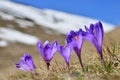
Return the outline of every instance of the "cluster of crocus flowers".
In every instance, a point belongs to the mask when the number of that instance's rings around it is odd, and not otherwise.
[[[37,47],[39,52],[43,59],[46,63],[47,67],[47,69],[49,69],[50,63],[50,62],[52,59],[55,53],[58,51],[61,56],[62,56],[66,63],[69,69],[69,60],[72,53],[72,50],[75,51],[76,54],[79,60],[82,70],[84,71],[84,69],[81,57],[81,52],[83,43],[85,39],[89,41],[90,43],[94,45],[96,49],[100,56],[102,62],[104,65],[104,61],[102,52],[102,48],[104,33],[103,27],[101,22],[96,22],[98,23],[92,24],[90,26],[90,28],[89,28],[85,26],[85,31],[84,31],[81,29],[75,32],[76,31],[71,30],[66,36],[66,42],[65,46],[63,46],[59,44],[58,44],[56,40],[55,40],[51,45],[47,39],[43,45],[41,41],[38,41]],[[33,62],[32,58],[29,54],[25,54],[20,60],[20,62],[16,64],[16,67],[22,70],[31,71],[33,71],[35,68],[35,66]]]

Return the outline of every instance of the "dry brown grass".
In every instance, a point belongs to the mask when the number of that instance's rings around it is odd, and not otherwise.
[[[85,72],[82,72],[81,68],[79,64],[79,62],[75,53],[73,53],[70,62],[70,72],[68,69],[64,61],[58,53],[56,54],[51,62],[50,70],[48,70],[46,69],[46,65],[44,61],[43,61],[41,57],[35,56],[35,62],[37,65],[36,73],[25,72],[20,70],[17,71],[17,74],[11,76],[10,79],[11,80],[19,80],[23,79],[28,80],[119,80],[120,78],[120,73],[119,75],[120,69],[120,53],[119,55],[120,50],[120,46],[118,45],[113,45],[112,47],[108,47],[104,46],[103,48],[103,52],[105,61],[105,66],[106,67],[102,66],[101,61],[96,53],[88,58],[86,59],[88,59],[87,63],[84,63]],[[82,59],[85,60],[85,58]]]

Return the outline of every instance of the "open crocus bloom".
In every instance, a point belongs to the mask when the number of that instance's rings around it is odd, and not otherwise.
[[[102,22],[99,22],[95,24],[92,24],[91,23],[90,28],[85,27],[86,31],[85,33],[83,30],[84,36],[85,40],[86,39],[93,44],[96,48],[102,60],[103,63],[104,61],[102,52],[102,48],[104,33],[103,27],[101,23]]]
[[[52,44],[51,46],[49,42],[50,41],[45,41],[45,43],[43,45],[41,41],[38,41],[37,48],[38,46],[38,50],[44,60],[45,61],[47,65],[47,69],[49,69],[50,63],[51,59],[52,61],[53,56],[55,53],[57,49],[57,41],[55,40]]]
[[[35,69],[35,65],[32,58],[30,54],[24,54],[23,57],[20,58],[20,62],[16,63],[16,67],[19,69],[27,71],[34,71]]]
[[[84,69],[83,66],[81,58],[81,52],[82,46],[84,39],[82,35],[82,30],[80,28],[80,30],[76,32],[72,31],[70,31],[70,32],[66,37],[67,44],[75,51],[79,59],[81,67],[83,68],[81,69]]]
[[[72,50],[68,45],[66,46],[58,45],[58,51],[65,61],[69,69],[69,61],[71,54]]]

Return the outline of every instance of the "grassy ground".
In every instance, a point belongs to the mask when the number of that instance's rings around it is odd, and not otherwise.
[[[17,74],[13,75],[12,74],[9,78],[9,80],[120,80],[120,73],[119,75],[120,69],[120,45],[113,45],[110,47],[104,46],[103,49],[104,58],[105,62],[104,67],[101,63],[101,60],[99,58],[97,53],[89,57],[89,61],[88,62],[84,64],[85,71],[84,72],[82,71],[78,61],[76,58],[77,58],[74,53],[73,53],[70,63],[71,64],[70,67],[70,72],[68,69],[66,65],[61,58],[56,59],[58,58],[56,57],[60,57],[59,55],[55,55],[55,58],[52,60],[50,70],[46,70],[46,66],[43,61],[40,61],[43,59],[36,59],[37,66],[36,73],[26,72],[19,70],[18,69]]]

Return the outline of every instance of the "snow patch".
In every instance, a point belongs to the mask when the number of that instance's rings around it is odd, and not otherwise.
[[[0,39],[1,39],[8,42],[18,42],[30,45],[35,45],[37,43],[38,39],[37,37],[23,33],[19,31],[13,29],[0,27]],[[0,45],[7,44],[5,42],[1,42]]]
[[[16,19],[15,22],[19,24],[20,27],[24,28],[33,27],[34,25],[34,23],[29,21],[25,20]]]
[[[6,47],[8,45],[7,41],[1,40],[0,41],[0,47]]]
[[[14,20],[14,16],[1,12],[0,13],[0,17],[5,20]]]

